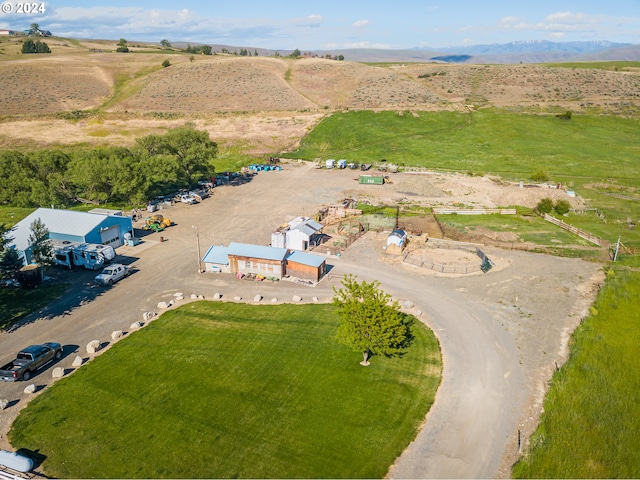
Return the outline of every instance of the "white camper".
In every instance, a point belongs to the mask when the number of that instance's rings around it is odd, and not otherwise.
[[[54,256],[55,264],[72,269],[77,267],[81,267],[91,270],[97,270],[103,267],[115,258],[115,253],[114,248],[108,245],[81,243],[66,241],[53,241]]]

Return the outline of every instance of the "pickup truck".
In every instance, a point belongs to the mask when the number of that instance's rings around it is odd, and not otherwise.
[[[180,200],[183,204],[184,203],[191,205],[198,203],[197,199],[192,196],[193,195],[188,194],[184,194],[180,196]]]
[[[51,342],[40,345],[32,345],[22,350],[17,354],[16,359],[1,367],[0,368],[0,378],[4,381],[12,382],[22,380],[28,381],[35,371],[47,364],[61,358],[63,351],[62,344]]]
[[[100,285],[109,286],[127,276],[131,272],[127,266],[120,264],[112,264],[104,269],[100,274],[95,277],[95,282]]]

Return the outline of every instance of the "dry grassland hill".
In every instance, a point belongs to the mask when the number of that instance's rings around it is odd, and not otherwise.
[[[4,115],[59,112],[99,107],[117,93],[108,106],[111,111],[195,113],[300,111],[319,109],[392,109],[447,110],[463,108],[467,104],[504,106],[551,105],[562,104],[578,110],[589,104],[602,106],[616,102],[640,102],[640,70],[612,71],[582,68],[559,68],[531,65],[490,65],[402,64],[371,65],[322,59],[293,59],[266,57],[239,57],[231,55],[198,56],[191,62],[187,55],[148,53],[119,54],[97,52],[83,44],[75,45],[53,42],[51,55],[0,55],[0,111]],[[164,69],[159,66],[166,57],[173,65]],[[113,92],[117,82],[120,91]]]
[[[42,132],[40,144],[71,143],[82,141],[97,143],[133,143],[133,137],[188,119],[209,130],[222,142],[239,138],[242,127],[228,120],[230,114],[244,116],[252,127],[248,137],[262,135],[256,150],[276,151],[292,143],[293,137],[303,135],[326,113],[337,110],[415,110],[420,111],[461,110],[491,106],[538,112],[556,111],[560,108],[637,116],[640,103],[640,69],[629,67],[614,71],[585,68],[566,68],[530,65],[485,65],[418,63],[369,64],[313,58],[238,57],[233,55],[193,56],[180,52],[163,50],[157,46],[132,46],[133,53],[115,53],[116,42],[78,41],[52,38],[47,40],[53,53],[44,55],[21,55],[19,39],[0,39],[0,119],[3,123],[0,145],[9,146],[24,142],[25,122],[45,122],[37,127]],[[50,116],[75,110],[94,110],[101,113],[98,130],[88,122],[70,125],[68,121]],[[220,122],[223,117],[234,131],[225,132]],[[172,63],[167,69],[160,66],[166,58]],[[141,120],[161,121],[147,127]],[[277,140],[280,126],[284,128],[282,141]],[[66,122],[64,131],[56,122]]]

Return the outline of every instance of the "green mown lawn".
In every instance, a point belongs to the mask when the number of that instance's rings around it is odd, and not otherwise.
[[[47,456],[43,466],[48,475],[64,478],[363,478],[381,478],[414,436],[431,405],[440,380],[441,362],[438,343],[431,331],[416,321],[411,328],[416,340],[403,358],[374,357],[369,368],[358,365],[362,355],[336,343],[334,339],[338,322],[333,305],[286,306],[257,306],[208,302],[196,302],[166,313],[143,330],[131,334],[92,362],[57,383],[29,404],[14,424],[9,437],[15,448],[25,447]]]

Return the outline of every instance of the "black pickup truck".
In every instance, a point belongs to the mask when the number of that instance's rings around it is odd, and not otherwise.
[[[17,354],[16,359],[5,365],[0,368],[0,379],[11,382],[22,380],[28,381],[35,371],[41,367],[62,357],[63,347],[58,343],[51,342],[40,345],[32,345],[22,350]]]

